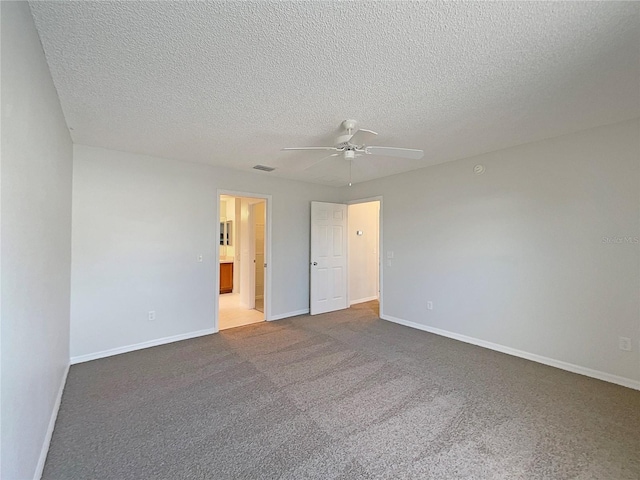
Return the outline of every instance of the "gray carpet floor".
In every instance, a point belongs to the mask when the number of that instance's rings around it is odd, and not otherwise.
[[[640,392],[379,320],[375,304],[368,303],[340,312],[313,317],[306,316],[236,328],[217,334],[71,366],[44,473],[43,479],[176,479],[541,479],[640,479]]]

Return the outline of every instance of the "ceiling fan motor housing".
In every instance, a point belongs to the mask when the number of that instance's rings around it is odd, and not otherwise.
[[[356,129],[357,123],[357,121],[351,119],[347,119],[342,122],[342,127],[349,132],[352,133],[352,131]]]
[[[420,160],[423,156],[423,150],[392,147],[370,146],[369,142],[372,138],[378,135],[375,131],[357,128],[358,123],[354,120],[348,119],[343,121],[341,125],[345,132],[337,137],[336,142],[334,146],[285,147],[283,150],[294,150],[311,151],[318,150],[335,152],[313,163],[314,164],[324,160],[330,157],[335,157],[342,154],[345,160],[351,161],[364,154],[413,159]]]

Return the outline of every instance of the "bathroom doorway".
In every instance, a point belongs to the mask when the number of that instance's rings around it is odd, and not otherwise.
[[[268,288],[267,262],[269,254],[269,230],[268,226],[269,198],[265,196],[254,196],[245,193],[225,192],[219,194],[219,220],[217,268],[218,278],[216,321],[217,330],[239,327],[267,320]]]

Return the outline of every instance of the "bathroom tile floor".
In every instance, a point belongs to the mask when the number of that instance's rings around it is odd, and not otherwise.
[[[247,325],[264,321],[264,314],[258,310],[245,308],[241,306],[240,299],[240,294],[230,293],[219,295],[219,330],[222,330]]]

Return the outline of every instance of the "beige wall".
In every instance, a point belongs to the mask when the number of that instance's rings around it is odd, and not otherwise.
[[[374,299],[378,297],[379,262],[378,247],[379,228],[378,230],[380,201],[353,204],[348,206],[348,248],[349,302],[353,304]],[[357,235],[358,231],[362,231],[362,235]]]

